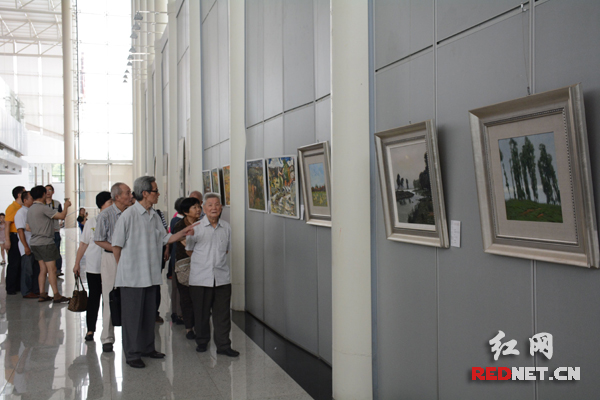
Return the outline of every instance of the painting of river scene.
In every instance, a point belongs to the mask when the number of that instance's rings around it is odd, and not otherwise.
[[[504,139],[499,140],[499,152],[502,169],[503,187],[507,218],[509,220],[563,223],[561,196],[557,174],[556,155],[553,132],[549,132]]]
[[[325,181],[325,172],[323,163],[317,163],[309,164],[310,182],[310,187],[312,198],[312,202],[313,206],[318,207],[328,207],[327,196],[327,191]]]
[[[272,158],[267,159],[267,170],[269,186],[270,206],[271,213],[287,217],[298,218],[298,202],[296,160],[296,156],[284,156],[280,157]]]
[[[396,223],[403,223],[435,226],[434,210],[426,145],[425,140],[421,141],[413,141],[388,147],[388,158],[391,183],[389,187],[394,188],[395,213]]]

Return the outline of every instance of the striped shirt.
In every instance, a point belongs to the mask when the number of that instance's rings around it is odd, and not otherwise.
[[[162,260],[162,246],[167,243],[171,235],[167,233],[160,218],[152,207],[147,210],[137,201],[133,206],[124,211],[115,226],[112,237],[112,245],[122,248],[115,281],[115,287],[136,287],[141,288],[162,284],[161,268]]]
[[[97,220],[96,229],[94,235],[94,240],[99,242],[106,241],[112,244],[112,234],[116,225],[117,221],[122,213],[116,205],[114,204],[104,210],[97,216]]]

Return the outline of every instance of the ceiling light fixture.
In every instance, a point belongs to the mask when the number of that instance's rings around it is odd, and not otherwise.
[[[130,38],[135,39],[139,38],[138,37],[137,33],[136,32],[132,32],[132,35],[131,33]]]
[[[135,47],[132,46],[129,50],[130,53],[135,53],[136,51]]]
[[[140,30],[141,28],[141,27],[137,21],[133,26],[133,30]]]
[[[135,13],[134,20],[139,21],[143,20],[143,17],[139,11]]]

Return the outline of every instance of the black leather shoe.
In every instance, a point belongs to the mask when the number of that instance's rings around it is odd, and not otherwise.
[[[193,330],[191,330],[186,333],[186,339],[192,340],[196,338],[196,336]]]
[[[160,359],[165,357],[165,355],[166,354],[155,351],[154,352],[146,353],[141,353],[142,357],[149,357],[155,359]]]
[[[107,343],[103,344],[103,352],[113,352],[113,344],[111,343]]]
[[[125,362],[130,366],[134,368],[143,368],[145,367],[145,363],[140,359],[133,359],[135,360],[127,361]]]
[[[240,353],[237,351],[230,348],[223,350],[217,350],[217,354],[229,356],[227,357],[235,357],[239,356]]]
[[[196,347],[196,351],[199,352],[206,352],[207,350],[207,345],[199,345]]]
[[[85,341],[92,341],[94,340],[93,335],[94,337],[94,333],[87,333],[85,337]]]

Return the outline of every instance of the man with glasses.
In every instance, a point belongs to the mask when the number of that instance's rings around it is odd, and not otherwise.
[[[155,320],[157,291],[162,282],[161,265],[163,245],[181,240],[184,236],[193,230],[194,224],[173,235],[166,232],[160,218],[152,207],[158,202],[159,194],[155,178],[150,176],[144,176],[134,180],[134,190],[136,201],[131,207],[124,211],[116,224],[112,237],[112,248],[118,267],[114,286],[120,288],[121,298],[123,348],[127,364],[134,368],[144,368],[145,364],[140,357],[164,358],[164,354],[156,351],[154,330]]]

